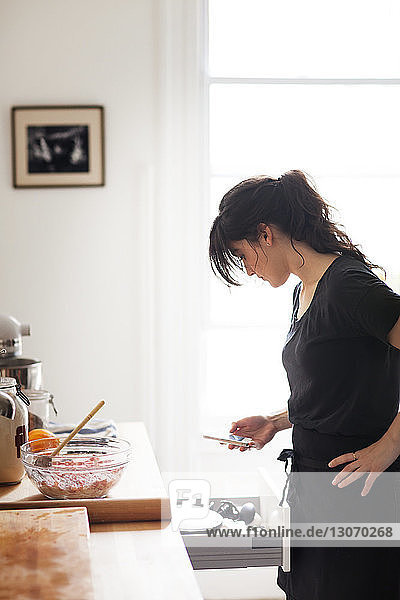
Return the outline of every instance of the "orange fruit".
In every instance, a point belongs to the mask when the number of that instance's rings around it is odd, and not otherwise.
[[[43,429],[34,429],[28,432],[28,440],[31,442],[30,447],[33,452],[39,452],[55,448],[59,445],[59,441],[57,437],[51,432],[47,430]]]

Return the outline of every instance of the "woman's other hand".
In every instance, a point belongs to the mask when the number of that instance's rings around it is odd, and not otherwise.
[[[355,452],[357,459],[355,461],[352,453],[347,453],[339,456],[331,460],[327,465],[331,468],[346,462],[348,463],[335,477],[332,482],[333,485],[338,484],[337,487],[345,487],[358,479],[367,472],[368,474],[361,495],[363,496],[367,495],[378,476],[390,466],[398,456],[398,450],[392,442],[386,438],[382,438],[369,446]]]
[[[253,447],[260,449],[273,438],[275,434],[279,430],[274,422],[267,416],[250,416],[232,423],[230,433],[240,436],[251,438],[253,442]],[[229,444],[228,449],[234,449],[239,447]],[[240,447],[240,451],[244,451],[248,448]]]

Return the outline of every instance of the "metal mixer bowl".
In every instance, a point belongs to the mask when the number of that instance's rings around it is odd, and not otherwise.
[[[12,357],[10,358],[0,358],[0,377],[11,377],[17,379],[23,388],[30,389],[41,389],[42,383],[42,362],[35,359]]]

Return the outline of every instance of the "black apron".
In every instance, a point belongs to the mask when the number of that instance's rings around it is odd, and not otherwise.
[[[345,541],[341,546],[300,547],[290,546],[290,572],[285,572],[278,566],[277,584],[286,594],[287,599],[294,600],[368,600],[400,600],[400,546],[369,546],[368,542],[362,547],[347,545]],[[382,508],[381,522],[398,522],[400,493],[391,476],[387,479],[381,475],[375,481],[368,495],[359,499],[366,475],[344,488],[331,485],[330,497],[322,503],[318,503],[318,495],[307,478],[308,472],[323,472],[331,482],[337,472],[341,471],[347,462],[331,469],[326,464],[337,456],[363,448],[377,440],[362,437],[321,434],[298,425],[293,425],[293,449],[284,449],[278,459],[286,461],[286,467],[291,459],[291,470],[283,493],[290,507],[292,522],[313,522],[313,516],[317,522],[329,522],[329,501],[343,516],[343,522],[364,522],[356,508],[362,504],[366,511],[373,498],[378,498]],[[385,471],[400,472],[400,457]],[[306,479],[307,485],[302,485],[302,476]],[[387,482],[390,478],[390,490]]]

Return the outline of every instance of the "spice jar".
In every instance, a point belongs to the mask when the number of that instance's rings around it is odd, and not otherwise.
[[[46,390],[24,389],[24,394],[28,397],[30,402],[29,411],[29,423],[28,425],[29,431],[33,429],[47,428],[49,423],[50,411],[50,404],[55,415],[57,415],[57,411],[54,404],[54,396]]]

